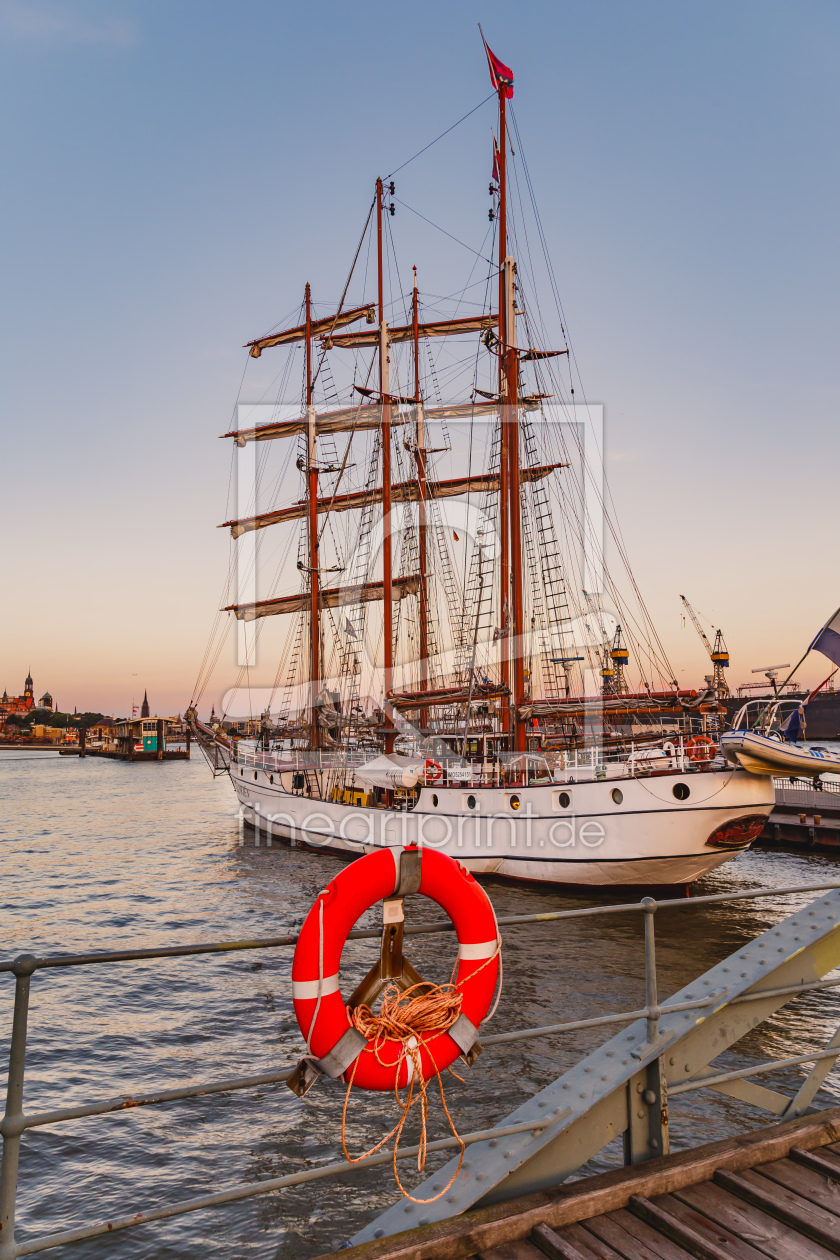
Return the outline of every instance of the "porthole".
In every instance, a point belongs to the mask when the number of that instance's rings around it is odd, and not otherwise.
[[[519,795],[512,795],[509,800],[510,807],[514,810],[519,810],[521,802]]]
[[[618,788],[614,788],[611,793],[611,797],[613,801],[616,805],[620,805],[623,801],[623,792]]]
[[[672,789],[674,797],[678,800],[683,801],[689,798],[690,792],[688,785],[684,783],[676,783]]]
[[[243,777],[244,773],[244,769],[240,769],[239,774],[240,772],[240,777]]]
[[[433,794],[431,798],[432,803],[433,807],[437,807],[439,803],[439,799],[437,794]]]
[[[258,777],[258,773],[255,769],[253,776],[254,780],[257,781]]]
[[[570,806],[572,800],[568,792],[560,792],[558,796],[558,806],[565,809]]]
[[[476,809],[477,801],[475,796],[471,794],[467,798],[466,802],[469,809]]]
[[[268,779],[270,784],[273,785],[274,781],[274,779],[273,774],[269,774]]]

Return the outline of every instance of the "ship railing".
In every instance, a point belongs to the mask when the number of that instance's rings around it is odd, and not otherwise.
[[[90,953],[42,956],[26,953],[0,963],[0,973],[14,977],[15,986],[4,1117],[0,1123],[3,1145],[0,1172],[0,1260],[12,1260],[60,1246],[271,1193],[293,1186],[391,1162],[391,1151],[369,1156],[351,1165],[341,1159],[276,1178],[230,1185],[211,1193],[59,1231],[15,1237],[21,1142],[26,1133],[34,1129],[215,1094],[228,1094],[286,1082],[298,1063],[266,1064],[261,1072],[193,1084],[135,1091],[79,1104],[38,1111],[24,1111],[24,1085],[29,1045],[30,998],[33,976],[43,985],[49,975],[93,966],[107,968],[128,962],[158,962],[189,957],[292,948],[299,938],[293,933],[258,939],[240,939]],[[661,1021],[678,1012],[692,1012],[714,1011],[756,1002],[783,1004],[800,995],[824,992],[840,986],[840,976],[772,986],[773,970],[754,970],[758,990],[731,994],[727,987],[677,1001],[658,996],[655,914],[664,909],[692,911],[701,906],[838,890],[840,882],[826,882],[737,891],[689,898],[659,899],[645,897],[636,902],[498,917],[507,950],[515,943],[515,928],[626,914],[641,915],[644,937],[644,1002],[633,1010],[481,1035],[481,1049],[597,1028],[640,1022],[621,1050],[644,1071],[664,1062],[664,1052],[675,1050],[674,1032],[662,1032]],[[754,1089],[757,1107],[776,1097],[775,1114],[802,1114],[840,1052],[840,1033],[824,1049],[725,1071],[696,1064],[689,1078],[667,1088],[671,1096],[708,1087],[732,1094],[731,1081],[741,1082],[741,1091]],[[809,1063],[815,1066],[793,1099],[748,1084],[748,1078]],[[557,1113],[514,1124],[489,1126],[462,1136],[465,1145],[526,1133],[538,1134],[557,1123]],[[795,920],[787,920],[773,938],[785,938],[777,953],[802,958],[808,954]],[[404,924],[405,936],[454,932],[451,921]],[[827,916],[829,935],[840,911],[836,899],[813,902],[806,914]],[[645,1154],[625,1136],[625,1162],[634,1162],[657,1155],[655,1137]],[[351,930],[349,939],[376,939],[382,935],[379,928]],[[457,1138],[429,1142],[429,1153],[459,1147]],[[733,1044],[769,1015],[748,1018],[743,1031],[723,1045]],[[397,1152],[400,1159],[417,1157],[419,1147],[404,1146]],[[667,1111],[664,1085],[656,1107]],[[617,1078],[613,1088],[624,1091],[630,1086]],[[556,1108],[561,1120],[571,1109]],[[823,959],[822,976],[832,966]],[[712,1058],[723,1052],[716,1043]],[[699,987],[714,983],[705,977]]]
[[[428,786],[515,787],[567,783],[573,777],[575,782],[596,781],[615,778],[639,777],[657,771],[690,772],[704,762],[694,760],[691,748],[680,738],[675,741],[630,741],[621,748],[607,748],[594,745],[587,748],[534,753],[496,754],[492,756],[470,755],[459,757],[429,759],[426,764],[424,782]],[[696,751],[707,763],[717,748],[711,744],[697,745]]]
[[[238,741],[234,761],[238,765],[275,772],[315,770],[345,770],[362,765],[371,759],[371,751],[358,749],[336,750],[265,750],[259,747],[244,745],[242,741]]]
[[[580,781],[643,775],[655,770],[690,771],[699,763],[692,759],[691,751],[681,737],[673,741],[629,741],[620,748],[594,745],[585,748],[550,750],[543,752],[478,754],[456,755],[425,759],[424,784],[510,787],[565,782],[571,773]],[[237,765],[273,772],[318,771],[351,772],[377,755],[369,749],[266,750],[256,744],[238,740],[233,760]],[[697,750],[702,754],[714,745],[702,745]]]

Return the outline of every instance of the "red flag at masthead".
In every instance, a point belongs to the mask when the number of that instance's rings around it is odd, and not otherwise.
[[[494,88],[497,92],[503,87],[505,97],[510,100],[514,94],[514,78],[512,70],[499,60],[490,49],[481,33],[487,57],[491,80]]]

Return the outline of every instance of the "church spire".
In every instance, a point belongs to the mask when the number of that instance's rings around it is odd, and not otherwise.
[[[150,713],[149,704],[146,690],[144,690],[144,697],[141,708],[140,717],[143,718],[148,718]]]

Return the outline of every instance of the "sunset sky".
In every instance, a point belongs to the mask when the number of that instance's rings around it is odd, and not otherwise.
[[[3,580],[0,686],[17,695],[30,667],[38,696],[48,687],[61,707],[125,713],[147,688],[154,712],[171,713],[187,705],[226,578],[229,543],[223,530],[231,456],[226,441],[245,363],[244,344],[297,308],[306,280],[322,302],[338,301],[377,175],[394,170],[490,94],[476,23],[515,73],[515,106],[586,394],[605,408],[608,478],[634,570],[681,683],[697,684],[710,667],[694,630],[683,625],[680,592],[727,635],[733,687],[757,667],[795,661],[840,602],[836,512],[840,440],[837,120],[840,115],[840,9],[828,0],[703,0],[441,3],[290,4],[285,2],[0,0],[0,83],[4,117],[2,450]],[[396,176],[398,197],[475,249],[487,229],[490,103]],[[428,290],[446,294],[466,263],[462,246],[403,211],[393,220],[402,255],[418,263]],[[235,682],[233,645],[223,653],[202,710]],[[814,657],[797,677],[814,685],[831,669]]]

